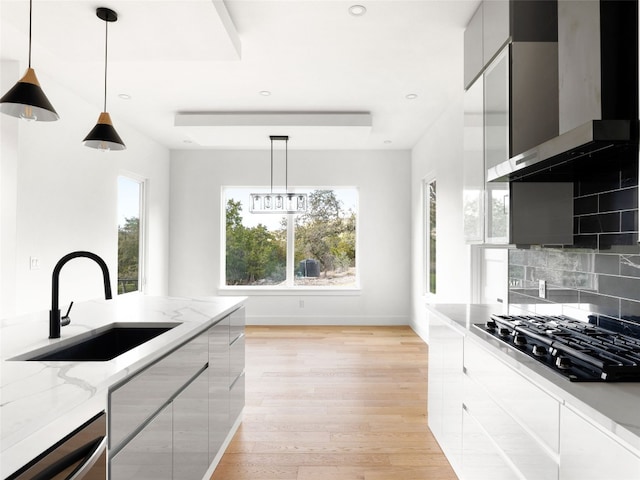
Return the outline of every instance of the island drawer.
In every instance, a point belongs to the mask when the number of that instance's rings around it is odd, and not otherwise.
[[[206,335],[199,335],[141,371],[113,388],[109,393],[109,427],[108,436],[110,449],[114,449],[157,412],[182,388],[190,382],[208,363],[208,340]]]

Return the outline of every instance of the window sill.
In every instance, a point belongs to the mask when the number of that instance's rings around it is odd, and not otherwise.
[[[344,288],[318,287],[280,287],[274,286],[272,287],[222,287],[218,288],[217,292],[219,296],[232,295],[255,296],[298,296],[302,295],[315,296],[356,296],[361,295],[361,291],[360,287]]]
[[[122,293],[118,293],[117,295],[118,297],[129,296],[141,295],[144,293],[140,290],[133,290],[133,291]]]

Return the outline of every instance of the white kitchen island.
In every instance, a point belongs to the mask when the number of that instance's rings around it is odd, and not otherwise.
[[[571,382],[522,353],[505,345],[472,324],[484,324],[495,311],[489,306],[456,304],[428,305],[429,343],[429,425],[461,480],[491,479],[592,480],[640,480],[640,383]]]
[[[114,386],[124,382],[184,344],[206,332],[215,324],[241,307],[245,297],[213,297],[194,299],[158,297],[130,294],[111,300],[100,300],[77,303],[71,313],[71,324],[62,328],[61,338],[49,340],[49,319],[46,311],[3,320],[0,325],[1,342],[0,385],[0,472],[3,478],[8,476],[99,412],[106,410],[109,391]],[[73,338],[112,323],[179,324],[172,329],[109,361],[91,362],[11,360],[32,351],[73,342]]]

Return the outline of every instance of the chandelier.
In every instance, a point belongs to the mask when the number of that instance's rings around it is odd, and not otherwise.
[[[271,146],[271,186],[270,193],[251,193],[249,211],[255,213],[297,214],[305,212],[307,207],[307,194],[301,193],[292,193],[288,191],[288,136],[270,136]],[[285,189],[283,193],[273,192],[273,145],[274,141],[285,141]]]

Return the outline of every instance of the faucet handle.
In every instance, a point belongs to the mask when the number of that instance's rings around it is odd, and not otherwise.
[[[70,317],[69,316],[71,310],[74,302],[72,300],[67,311],[64,316],[61,317],[61,326],[65,326],[69,324],[71,321]]]

